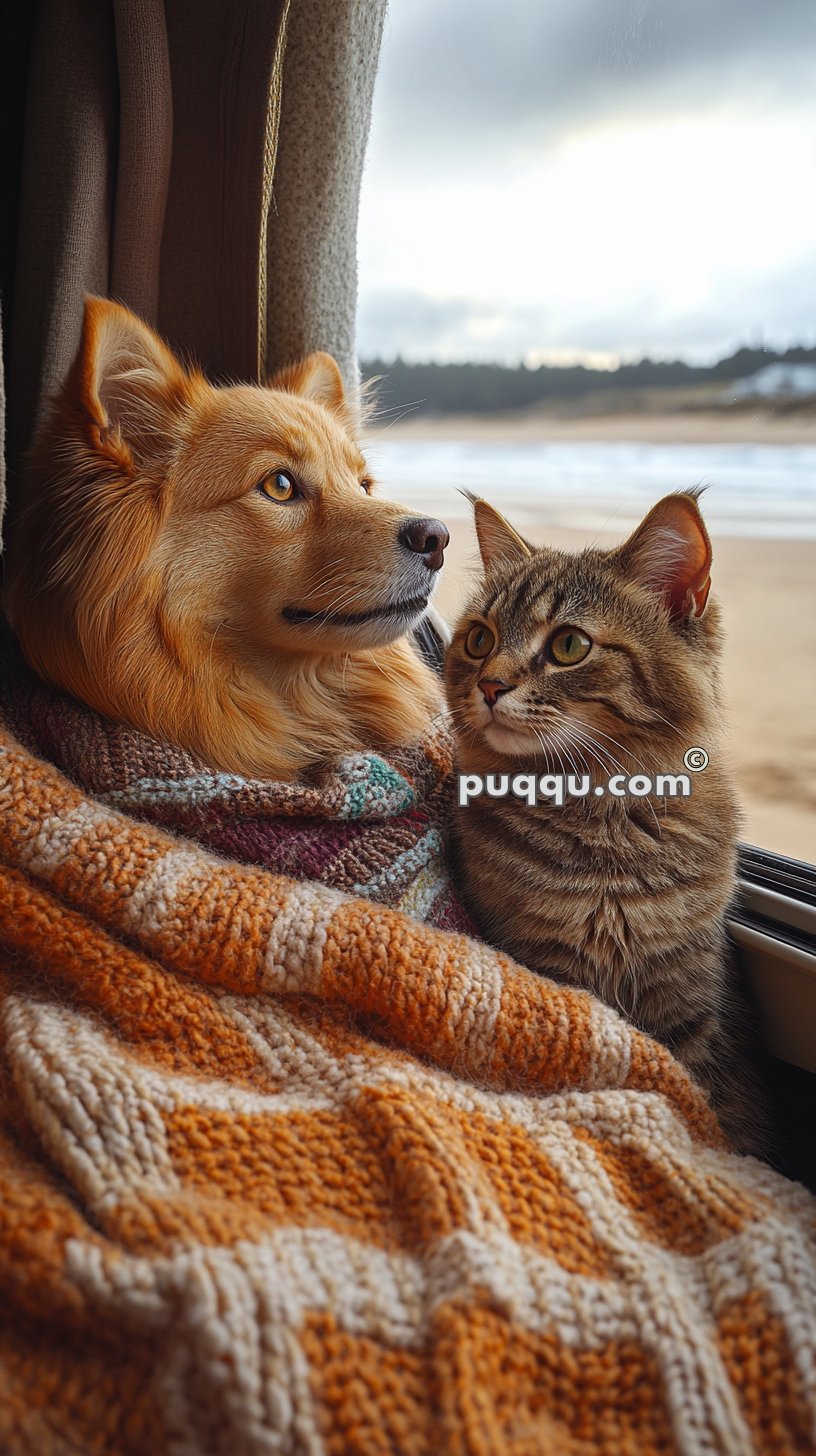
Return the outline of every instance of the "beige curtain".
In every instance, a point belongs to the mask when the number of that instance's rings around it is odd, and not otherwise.
[[[373,89],[387,0],[292,0],[283,70],[283,95],[272,214],[268,233],[267,268],[270,292],[269,333],[266,360],[269,371],[316,348],[330,346],[349,380],[356,374],[355,325],[357,290],[356,234],[360,186],[369,127]]]
[[[10,200],[16,229],[16,262],[5,292],[13,301],[6,346],[11,513],[19,490],[13,474],[47,394],[59,384],[77,347],[85,292],[114,295],[157,325],[175,347],[191,353],[214,377],[253,379],[317,346],[333,352],[350,380],[355,375],[356,227],[360,184],[386,0],[41,0],[31,41],[21,138],[22,164],[19,196]]]

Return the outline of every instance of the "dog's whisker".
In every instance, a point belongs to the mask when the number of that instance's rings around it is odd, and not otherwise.
[[[354,418],[371,414],[371,391],[345,395],[345,410],[324,408],[311,391],[313,361],[291,366],[287,388],[246,388],[238,415],[231,395],[173,356],[146,324],[119,304],[91,299],[74,366],[52,401],[29,459],[25,492],[8,561],[4,603],[24,654],[61,690],[91,695],[97,711],[185,749],[219,770],[294,781],[305,767],[367,740],[398,745],[422,736],[440,698],[430,671],[408,647],[405,633],[434,579],[397,538],[405,522],[403,508],[382,500],[365,504],[358,490],[362,460]],[[274,441],[274,469],[292,481],[293,508],[284,508],[264,476],[263,506],[258,491],[257,440]],[[221,448],[226,438],[245,443],[246,490],[225,491],[239,445]],[[349,551],[362,538],[367,545],[365,563]],[[102,398],[116,401],[108,420],[99,414]],[[331,522],[320,512],[320,497],[331,499]],[[295,489],[299,472],[311,480],[308,493]]]

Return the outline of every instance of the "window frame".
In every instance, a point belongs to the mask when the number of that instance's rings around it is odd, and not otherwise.
[[[792,1065],[816,1075],[816,866],[750,845],[740,845],[737,894],[728,914],[728,927],[757,1002],[764,1036],[771,1054]]]

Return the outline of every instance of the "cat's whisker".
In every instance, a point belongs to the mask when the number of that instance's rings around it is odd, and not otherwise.
[[[549,747],[542,732],[534,725],[530,725],[533,733],[539,741],[544,754],[545,764],[548,773],[552,773],[553,769],[550,764]]]
[[[431,722],[435,723],[443,719],[450,721],[455,719],[455,728],[458,733],[467,728],[469,734],[469,742],[473,744],[480,731],[480,725],[474,722],[471,715],[473,710],[468,702],[441,710]]]
[[[680,730],[669,720],[663,715],[659,713],[653,707],[650,710],[658,720],[664,724],[683,741],[686,735]]]
[[[591,771],[577,743],[571,737],[569,741],[559,725],[550,723],[547,727],[548,734],[554,735],[555,742],[551,745],[555,754],[562,755],[561,759],[556,758],[553,763],[558,763],[563,773],[564,766],[562,757],[566,757],[576,779],[581,778],[581,773],[572,755],[573,747],[577,756],[583,767],[584,772],[591,780]],[[531,724],[532,731],[539,740],[544,751],[547,769],[549,773],[554,772],[554,768],[550,764],[548,748],[541,730]]]
[[[629,774],[631,770],[625,768],[610,751],[595,741],[595,746],[609,761],[618,772],[625,774]],[[647,807],[651,813],[655,823],[659,837],[662,837],[662,829],[653,805],[647,796],[645,802]]]
[[[604,771],[608,773],[608,763],[618,768],[622,767],[607,748],[596,740],[588,730],[587,725],[577,726],[575,720],[571,718],[565,718],[562,726],[574,741],[583,743],[588,747],[594,748],[602,757],[604,761],[600,764]],[[596,761],[600,761],[596,754]]]
[[[604,774],[608,778],[617,773],[629,776],[631,770],[627,768],[603,745],[582,735],[580,740],[585,744],[590,751],[594,751]]]
[[[650,776],[650,772],[642,762],[632,757],[630,750],[609,735],[601,733],[601,735],[620,748],[623,753],[628,755],[632,766],[641,772]],[[607,755],[616,765],[621,772],[631,772],[631,768],[626,768],[607,750]],[[647,802],[659,832],[662,833],[654,806],[648,799]],[[663,808],[664,818],[666,811],[666,805],[664,800]],[[580,720],[585,730],[590,727]],[[592,731],[602,732],[593,728]]]
[[[562,760],[567,759],[575,779],[580,779],[580,773],[576,762],[570,748],[575,746],[568,744],[568,740],[562,732],[558,732],[557,736],[558,740],[558,748],[560,748]]]
[[[584,753],[583,748],[576,740],[571,738],[570,743],[571,748],[574,752],[581,770],[584,774],[591,778],[591,767],[588,763]]]
[[[632,771],[626,768],[609,750],[594,740],[594,746],[609,762],[617,771],[623,774],[628,774]],[[645,802],[651,813],[658,831],[658,835],[662,837],[662,831],[654,808],[647,796]]]
[[[594,760],[598,766],[603,776],[608,776],[609,772],[609,767],[602,760],[595,751],[592,745],[587,740],[583,739],[578,740]]]
[[[563,750],[576,777],[580,777],[577,767],[568,749],[561,730],[561,724],[549,722],[545,726],[545,731],[530,722],[529,727],[541,743],[545,754],[548,772],[554,772],[554,764],[551,768],[549,758],[549,747],[556,753]],[[550,742],[548,746],[543,735],[544,731],[555,736],[555,742]]]
[[[603,752],[616,769],[623,774],[630,774],[631,770],[626,768],[609,750],[604,748],[596,742],[596,747]],[[662,838],[662,829],[653,805],[649,796],[647,796],[642,800],[652,815],[658,832],[658,836]],[[640,767],[636,763],[634,767]]]
[[[555,730],[558,747],[562,749],[576,778],[580,776],[578,772],[577,766],[571,754],[567,739],[563,732],[556,728]]]
[[[569,753],[564,737],[557,724],[548,724],[548,731],[549,740],[556,756],[555,761],[555,766],[561,769],[562,773],[566,770],[568,759],[570,768],[575,772],[576,766]]]
[[[598,729],[594,724],[589,724],[584,720],[570,716],[569,720],[571,724],[576,723],[580,724],[582,728],[591,733],[605,739],[623,752],[631,756],[631,751],[621,742],[602,730]],[[637,767],[643,767],[633,759],[632,762]]]
[[[471,723],[471,711],[468,705],[461,705],[456,707],[443,709],[432,721],[437,722],[444,718],[451,720],[455,720],[460,719],[468,723]]]
[[[582,740],[588,743],[592,743],[597,752],[603,757],[611,768],[621,773],[627,774],[631,774],[631,767],[625,765],[604,745],[600,743],[589,733],[581,733],[580,736]]]
[[[570,717],[570,724],[579,723],[583,729],[594,734],[599,734],[628,756],[632,767],[644,773],[649,772],[643,762],[633,757],[630,749],[611,736],[605,733],[581,719],[577,719]],[[618,767],[623,771],[630,771],[630,769],[624,769],[624,765],[619,763]]]

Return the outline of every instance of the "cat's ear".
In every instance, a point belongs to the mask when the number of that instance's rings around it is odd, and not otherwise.
[[[711,584],[710,575],[712,559],[711,543],[695,498],[692,494],[674,494],[664,498],[654,507],[627,542],[614,553],[629,577],[641,582],[663,598],[673,619],[682,621],[701,616],[705,608]]]
[[[482,561],[486,570],[520,561],[531,556],[534,550],[513,528],[497,510],[486,501],[464,492],[473,505],[475,526]]]
[[[341,412],[345,403],[345,392],[341,371],[335,359],[325,351],[315,351],[300,361],[281,369],[267,381],[268,387],[301,396],[336,412]]]
[[[96,448],[114,458],[123,468],[137,468],[171,439],[189,377],[183,367],[153,329],[124,306],[102,298],[88,297],[86,303],[79,351],[66,385],[67,394],[91,422]]]

